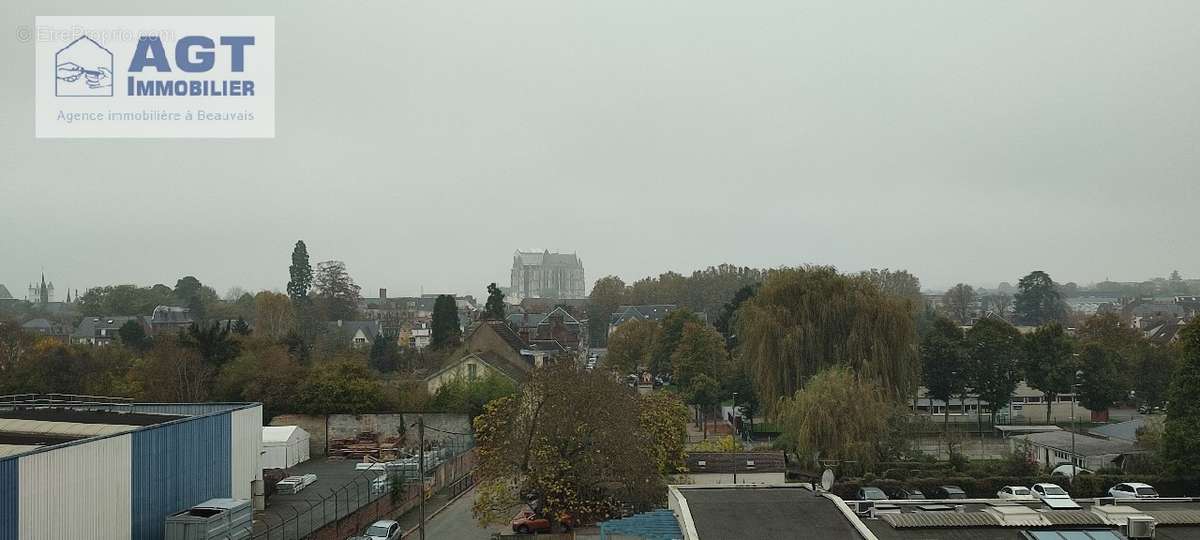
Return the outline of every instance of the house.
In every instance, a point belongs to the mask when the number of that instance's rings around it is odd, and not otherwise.
[[[518,313],[510,314],[506,319],[511,327],[515,328],[519,336],[528,343],[553,341],[563,349],[579,355],[581,360],[586,353],[588,342],[587,324],[579,320],[568,311],[560,306],[547,313]]]
[[[421,350],[429,346],[432,340],[432,330],[430,322],[415,322],[402,327],[401,334],[402,342],[408,343],[408,346]]]
[[[333,332],[345,336],[352,348],[360,348],[369,347],[378,337],[382,336],[381,326],[378,321],[347,321],[340,320],[327,323],[328,328]]]
[[[118,332],[121,327],[131,321],[141,326],[147,335],[153,334],[153,330],[150,323],[150,316],[110,316],[108,317],[84,317],[76,329],[70,335],[70,341],[77,344],[108,345],[119,338]]]
[[[717,484],[781,484],[785,483],[786,462],[783,452],[688,452],[686,456],[687,474],[680,477],[689,483],[698,485]]]
[[[1078,434],[1073,437],[1069,431],[1051,431],[1040,433],[1034,433],[1012,437],[1009,443],[1015,452],[1024,444],[1028,444],[1034,460],[1044,467],[1053,467],[1074,462],[1076,466],[1094,471],[1099,469],[1111,467],[1121,467],[1126,456],[1145,452],[1135,447],[1133,441],[1113,438],[1109,439]]]
[[[425,379],[428,391],[432,394],[442,385],[458,376],[470,377],[473,372],[478,378],[485,372],[495,372],[519,383],[526,381],[532,371],[546,362],[562,356],[564,350],[559,346],[553,348],[547,343],[532,343],[524,341],[506,321],[489,320],[476,323],[469,330],[460,347],[448,356],[449,360],[438,370]]]
[[[457,379],[464,379],[470,381],[485,379],[491,376],[501,377],[511,382],[515,385],[527,380],[531,368],[527,369],[504,360],[500,355],[490,352],[469,353],[451,362],[446,363],[443,367],[426,378],[426,389],[432,396],[440,387]]]
[[[52,338],[65,343],[69,342],[69,338],[71,331],[63,324],[39,318],[28,321],[21,325],[21,328],[27,332],[36,333],[46,337]]]
[[[13,298],[9,290],[2,284],[0,284],[0,306],[6,306],[4,305],[15,303],[20,300]]]
[[[1143,335],[1154,344],[1164,346],[1170,345],[1178,341],[1180,331],[1187,323],[1185,319],[1181,318],[1174,318],[1167,320],[1162,320],[1155,322],[1149,322],[1150,326],[1143,331]]]
[[[676,305],[670,304],[654,304],[652,305],[636,305],[620,306],[614,311],[610,317],[610,321],[608,331],[610,336],[620,325],[633,320],[649,320],[659,322],[671,312],[680,308]],[[706,319],[705,313],[696,313],[700,318]]]
[[[191,313],[191,309],[186,307],[160,305],[156,307],[153,311],[150,317],[150,323],[154,334],[169,333],[177,333],[188,329],[193,323],[197,322]]]

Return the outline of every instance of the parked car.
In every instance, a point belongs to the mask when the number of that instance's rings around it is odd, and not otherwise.
[[[516,515],[511,522],[513,532],[523,534],[552,532],[549,519],[530,510],[522,510]],[[570,515],[564,514],[559,516],[559,524],[563,531],[570,530],[574,525],[573,519]]]
[[[909,488],[905,489],[900,489],[895,493],[893,498],[897,499],[920,500],[924,500],[928,498],[921,490],[914,488]]]
[[[1093,471],[1077,466],[1073,468],[1070,463],[1059,465],[1054,468],[1051,474],[1053,476],[1064,476],[1071,479],[1075,474],[1082,475],[1093,474]]]
[[[1035,500],[1030,489],[1022,486],[1005,486],[997,492],[998,499],[1013,500]]]
[[[930,495],[932,499],[966,499],[967,497],[965,491],[960,487],[953,485],[943,485],[932,489]]]
[[[859,489],[857,493],[857,500],[889,500],[889,497],[884,492],[884,491],[877,487],[866,486]]]
[[[391,520],[380,520],[375,522],[365,530],[364,536],[371,540],[399,540],[403,532],[398,522]]]
[[[1151,486],[1144,483],[1130,482],[1118,484],[1107,490],[1110,497],[1122,499],[1146,499],[1159,498],[1158,492]]]
[[[1071,499],[1069,493],[1059,486],[1051,483],[1039,483],[1032,486],[1031,491],[1032,496],[1037,499]]]

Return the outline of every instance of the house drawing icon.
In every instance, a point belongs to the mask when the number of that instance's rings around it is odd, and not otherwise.
[[[111,97],[113,93],[113,54],[88,36],[83,35],[55,53],[55,95],[59,97]]]

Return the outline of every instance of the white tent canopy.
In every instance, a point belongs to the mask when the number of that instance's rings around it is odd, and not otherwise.
[[[310,455],[310,437],[309,433],[297,426],[265,426],[263,430],[263,469],[269,469],[278,468],[283,469],[292,467],[309,459]]]

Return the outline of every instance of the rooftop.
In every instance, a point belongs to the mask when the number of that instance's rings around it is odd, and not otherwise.
[[[783,452],[737,452],[733,453],[711,452],[688,452],[686,456],[687,467],[690,474],[711,473],[730,473],[735,472],[750,473],[785,472],[786,466]]]
[[[683,523],[692,522],[696,535],[700,540],[738,538],[798,538],[798,531],[809,531],[823,540],[863,540],[861,536],[834,500],[817,495],[801,485],[751,486],[672,486],[672,497],[677,493],[686,503],[686,516],[679,516]]]
[[[57,446],[71,444],[77,441],[102,438],[127,433],[185,418],[250,406],[244,403],[162,404],[142,404],[116,398],[54,394],[44,395],[24,394],[20,395],[0,396],[0,459],[26,454]]]
[[[1049,447],[1068,452],[1074,447],[1074,454],[1081,456],[1092,456],[1117,455],[1137,452],[1139,451],[1131,441],[1116,439],[1107,439],[1083,435],[1075,435],[1072,447],[1072,434],[1067,431],[1052,431],[1041,433],[1036,433],[1015,437],[1025,439],[1036,445]]]
[[[1153,519],[1156,525],[1157,538],[1170,539],[1200,539],[1200,499],[1162,499],[1151,502],[1125,501],[1115,504],[1108,498],[1102,505],[1091,499],[1079,499],[1080,510],[1051,510],[1036,502],[1017,502],[998,500],[938,501],[888,501],[877,505],[874,513],[859,514],[860,521],[880,540],[955,540],[959,539],[1014,540],[1125,540],[1120,530],[1132,516]]]

